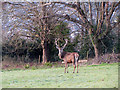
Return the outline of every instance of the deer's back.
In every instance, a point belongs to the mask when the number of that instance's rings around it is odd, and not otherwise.
[[[68,63],[70,63],[74,62],[74,57],[75,55],[79,56],[79,54],[75,52],[72,53],[68,52],[64,52],[62,56],[62,58],[65,62],[67,60]]]

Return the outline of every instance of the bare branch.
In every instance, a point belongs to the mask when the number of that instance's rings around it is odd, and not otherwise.
[[[57,3],[62,4],[68,7],[75,9],[78,7],[76,6],[78,5],[69,3],[63,2],[54,2]]]
[[[90,23],[93,24],[92,19],[92,8],[90,0],[89,0],[88,4],[89,2],[89,16],[90,14],[89,18],[90,16]]]

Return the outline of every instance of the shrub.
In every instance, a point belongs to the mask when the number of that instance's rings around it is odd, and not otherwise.
[[[52,63],[48,62],[43,65],[47,66],[52,67]]]
[[[27,69],[31,66],[28,64],[27,64],[23,67],[26,69]]]
[[[32,66],[32,70],[36,70],[37,68],[34,66]]]

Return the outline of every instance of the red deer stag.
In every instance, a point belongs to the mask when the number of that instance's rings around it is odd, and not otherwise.
[[[74,69],[73,74],[75,71],[76,65],[77,67],[77,74],[78,72],[78,60],[79,54],[76,52],[71,52],[73,53],[68,52],[64,52],[63,50],[67,44],[68,42],[67,38],[66,40],[65,38],[65,43],[63,47],[60,47],[57,43],[59,39],[55,39],[56,48],[59,50],[59,54],[58,55],[60,59],[64,60],[65,66],[65,74],[66,72],[66,68],[67,70],[67,74],[68,72],[67,63],[73,63]]]

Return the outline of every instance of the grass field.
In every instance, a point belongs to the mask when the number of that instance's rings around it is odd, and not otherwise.
[[[2,87],[5,88],[118,88],[118,64],[116,63],[112,64],[105,64],[99,65],[83,66],[79,68],[79,73],[72,73],[73,69],[73,68],[71,65],[68,69],[69,73],[64,73],[64,67],[54,68],[43,69],[29,70],[22,70],[2,71]]]

